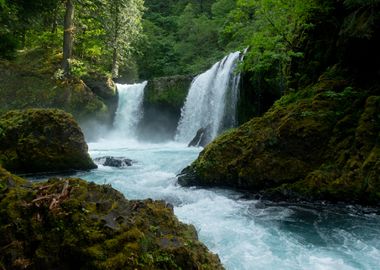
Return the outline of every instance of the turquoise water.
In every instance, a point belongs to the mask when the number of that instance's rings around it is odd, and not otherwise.
[[[361,209],[351,206],[322,206],[280,204],[250,199],[243,194],[227,190],[184,188],[176,185],[176,175],[196,158],[201,150],[200,148],[188,148],[184,145],[176,143],[156,144],[145,144],[134,141],[122,141],[112,140],[89,144],[91,157],[107,156],[105,155],[126,157],[135,161],[132,167],[120,169],[100,166],[97,170],[78,174],[81,178],[101,184],[110,184],[130,199],[140,199],[149,198],[165,200],[173,204],[175,213],[181,221],[195,225],[201,241],[205,243],[211,251],[218,254],[226,269],[311,269],[321,270],[336,269],[380,269],[380,216],[366,209]]]

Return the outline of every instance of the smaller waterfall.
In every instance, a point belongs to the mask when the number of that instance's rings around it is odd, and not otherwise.
[[[240,75],[235,75],[234,71],[240,56],[240,52],[234,52],[225,57],[220,61],[212,66],[209,70],[201,74],[194,79],[192,83],[182,111],[181,116],[177,129],[176,140],[182,142],[190,142],[201,128],[206,130],[208,142],[215,138],[220,132],[227,128],[235,126],[236,122],[236,107],[238,96],[238,87],[240,79]]]
[[[114,135],[120,137],[135,138],[137,126],[142,117],[143,113],[142,107],[144,92],[144,90],[148,82],[146,81],[142,83],[127,85],[129,84],[117,84],[119,95],[119,101],[114,122]]]

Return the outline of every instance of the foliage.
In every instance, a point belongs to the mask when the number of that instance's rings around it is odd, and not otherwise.
[[[94,1],[84,0],[73,0],[75,9],[74,26],[74,42],[73,55],[70,57],[73,63],[82,63],[79,71],[77,65],[72,66],[71,75],[75,77],[82,76],[88,71],[94,70],[109,74],[113,65],[113,54],[116,49],[116,62],[119,67],[126,64],[127,58],[134,50],[134,44],[141,35],[141,18],[143,10],[143,0],[98,0]],[[5,27],[0,28],[0,58],[12,58],[18,49],[44,48],[52,52],[62,48],[63,26],[63,19],[65,11],[64,1],[54,0],[39,0],[35,1],[19,0],[15,1],[3,0],[0,4],[0,24]]]
[[[220,41],[220,34],[224,25],[226,16],[234,6],[234,0],[183,1],[166,1],[146,0],[147,11],[144,16],[143,26],[146,37],[140,44],[141,55],[136,59],[139,64],[140,76],[148,79],[152,77],[164,76],[180,74],[196,74],[202,72],[209,67],[226,53],[224,46]]]
[[[127,58],[133,50],[133,45],[140,36],[141,28],[141,19],[143,11],[143,0],[108,0],[107,10],[110,12],[106,18],[105,26],[108,34],[108,42],[112,51],[112,56],[113,60],[112,67],[112,73],[113,77],[118,77],[118,68],[121,62]]]
[[[276,70],[277,76],[286,76],[286,69],[294,57],[302,57],[302,51],[300,46],[305,38],[307,31],[313,26],[308,21],[309,16],[317,6],[314,0],[312,1],[292,0],[288,1],[282,0],[266,0],[246,1],[238,0],[237,7],[231,14],[231,21],[225,28],[224,35],[237,39],[249,46],[249,50],[245,58],[243,69],[258,72],[266,72],[270,70]]]

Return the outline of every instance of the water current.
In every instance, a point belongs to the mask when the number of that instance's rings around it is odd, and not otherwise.
[[[181,221],[192,224],[196,227],[200,240],[206,244],[211,251],[218,254],[226,269],[245,269],[249,270],[260,269],[292,269],[323,270],[380,269],[380,216],[366,209],[350,206],[339,206],[274,203],[252,199],[241,193],[220,189],[208,189],[186,188],[177,185],[176,175],[197,157],[202,148],[189,148],[185,145],[176,142],[161,144],[148,144],[125,139],[105,139],[89,144],[91,157],[110,156],[121,156],[130,158],[135,162],[132,167],[116,168],[100,166],[96,170],[80,173],[79,177],[101,184],[110,184],[130,199],[141,199],[150,198],[167,201],[174,206],[174,212]]]

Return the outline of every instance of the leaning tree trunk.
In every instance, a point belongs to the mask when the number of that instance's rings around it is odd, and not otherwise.
[[[73,0],[66,0],[66,8],[64,20],[64,30],[63,51],[63,59],[62,66],[65,75],[68,75],[70,71],[70,66],[69,61],[70,57],[71,59],[73,46],[74,28],[74,22],[73,24],[74,16],[74,9]]]

